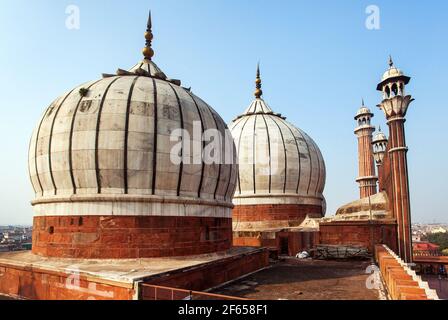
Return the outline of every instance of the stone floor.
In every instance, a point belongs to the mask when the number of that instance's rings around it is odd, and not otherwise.
[[[444,300],[448,300],[448,279],[446,278],[442,278],[436,275],[422,275],[422,280],[427,281],[431,289],[437,290],[437,294],[439,298]]]
[[[224,252],[198,255],[194,256],[159,258],[135,259],[105,259],[101,260],[87,259],[69,259],[47,258],[32,254],[31,251],[9,252],[0,254],[0,266],[6,266],[10,265],[18,267],[28,268],[35,268],[57,272],[77,272],[95,278],[117,282],[128,283],[132,283],[136,280],[180,269],[194,267],[206,263],[223,260],[222,259],[255,252],[260,249],[245,247],[234,247]]]
[[[212,291],[216,293],[253,299],[284,300],[379,300],[381,295],[378,290],[366,288],[366,281],[369,275],[364,271],[372,263],[369,261],[331,261],[309,260],[300,260],[293,258],[289,258],[274,264],[271,268],[265,269],[226,286]]]

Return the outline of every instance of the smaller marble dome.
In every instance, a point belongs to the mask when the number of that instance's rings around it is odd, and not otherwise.
[[[392,66],[392,67],[385,71],[382,77],[382,81],[387,80],[387,79],[396,77],[403,76],[403,72],[399,69],[394,66]]]
[[[356,118],[364,115],[370,115],[372,114],[370,110],[371,109],[367,109],[369,108],[362,106],[364,107],[362,107],[357,111]]]
[[[382,76],[381,81],[377,86],[377,90],[382,91],[384,91],[383,90],[387,83],[393,82],[397,82],[398,80],[398,85],[403,86],[409,83],[410,79],[410,77],[406,76],[402,71],[395,66],[391,56],[390,58],[389,56],[389,67],[384,73]],[[398,89],[396,90],[400,89],[402,90],[404,88],[396,88]]]
[[[387,142],[388,140],[385,134],[381,130],[381,128],[378,129],[380,130],[376,132],[373,136],[372,143],[376,143],[385,141]]]
[[[358,111],[357,112],[355,118],[353,119],[357,121],[357,128],[355,129],[355,133],[360,130],[361,130],[367,127],[369,128],[373,128],[371,125],[371,118],[375,116],[374,115],[369,108],[366,107],[364,103],[364,98],[362,101],[362,105]]]
[[[235,196],[233,202],[237,206],[275,204],[288,205],[308,205],[317,206],[325,211],[325,203],[323,192],[325,184],[326,172],[324,160],[318,147],[311,137],[288,121],[281,114],[274,112],[262,98],[261,83],[258,69],[257,76],[255,98],[246,110],[229,124],[229,128],[235,141],[239,160],[239,172]]]
[[[386,151],[387,151],[388,139],[384,133],[382,132],[381,127],[379,127],[377,132],[373,135],[372,143],[373,149],[373,153],[374,159],[377,165],[381,165],[383,162]]]

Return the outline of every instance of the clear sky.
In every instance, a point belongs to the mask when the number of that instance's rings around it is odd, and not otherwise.
[[[418,222],[448,222],[446,161],[447,157],[446,100],[444,96],[448,71],[448,1],[304,1],[194,0],[108,1],[0,0],[0,92],[2,96],[0,123],[0,224],[32,224],[30,200],[34,197],[27,173],[27,156],[29,139],[40,115],[57,96],[81,83],[99,78],[101,73],[114,72],[118,68],[127,69],[140,60],[148,9],[153,13],[155,61],[170,77],[179,79],[218,111],[227,122],[244,110],[252,100],[256,63],[261,62],[264,98],[276,112],[280,112],[314,139],[322,151],[327,167],[327,182],[325,192],[328,205],[327,215],[332,215],[338,207],[358,197],[357,177],[357,149],[353,117],[360,105],[362,96],[375,114],[373,121],[386,129],[384,116],[376,106],[381,98],[375,87],[387,66],[387,57],[391,53],[397,66],[412,78],[407,90],[416,100],[410,107],[406,121],[413,221]],[[380,9],[380,30],[369,30],[366,26],[366,8],[372,3]],[[66,28],[67,5],[77,5],[80,10],[80,30]]]

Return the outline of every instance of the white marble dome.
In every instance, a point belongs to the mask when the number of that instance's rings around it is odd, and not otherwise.
[[[236,118],[229,126],[237,149],[239,161],[239,173],[234,200],[234,205],[275,204],[296,204],[319,205],[325,210],[325,200],[323,194],[326,176],[325,165],[321,152],[315,142],[304,132],[290,123],[278,113],[273,112],[264,100],[258,96],[250,105],[244,113]]]
[[[382,81],[384,81],[390,78],[393,78],[403,76],[403,72],[399,69],[394,66],[392,66],[387,70],[385,71],[382,77]]]
[[[193,140],[193,122],[199,123],[201,130],[216,129],[223,134],[227,127],[221,117],[204,101],[180,85],[180,81],[167,79],[163,72],[151,61],[145,59],[129,71],[118,70],[117,75],[104,75],[102,79],[80,85],[60,96],[47,108],[32,135],[29,151],[29,172],[36,197],[33,203],[36,215],[162,215],[231,217],[232,199],[236,185],[237,169],[236,164],[224,164],[188,163],[175,164],[170,161],[170,154],[176,142],[170,141],[170,135],[174,129],[186,129]]]
[[[372,114],[369,108],[368,108],[363,105],[357,112],[357,113],[355,118],[365,115],[372,115]]]

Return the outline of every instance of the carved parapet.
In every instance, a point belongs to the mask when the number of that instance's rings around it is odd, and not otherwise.
[[[410,104],[414,100],[410,94],[406,96],[397,96],[387,99],[383,100],[378,106],[385,114],[388,120],[392,118],[399,117],[403,118],[406,114],[408,108]]]

